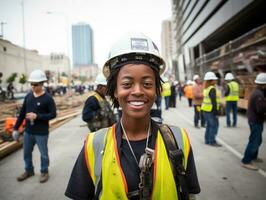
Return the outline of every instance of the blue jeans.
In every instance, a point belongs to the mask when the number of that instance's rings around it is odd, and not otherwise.
[[[37,143],[38,148],[41,155],[41,173],[47,173],[48,171],[49,164],[48,147],[48,135],[33,135],[26,132],[24,134],[24,143],[23,145],[24,153],[25,171],[29,172],[33,172],[34,171],[34,167],[32,161],[32,154],[34,147],[35,143]]]
[[[204,127],[205,125],[205,120],[203,115],[203,111],[199,110],[201,111],[198,111],[197,106],[201,106],[199,105],[194,105],[194,126],[198,127],[196,126],[198,126],[199,120],[201,120],[201,126]]]
[[[263,123],[249,123],[250,128],[250,132],[249,141],[246,148],[243,159],[242,160],[243,163],[246,164],[250,163],[250,162],[258,157],[259,146],[261,145],[262,141]]]
[[[232,126],[236,126],[237,122],[237,101],[227,101],[226,104],[226,119],[227,127],[230,127],[231,126],[231,122],[230,115],[232,109],[233,117],[233,122]]]
[[[211,144],[216,143],[216,142],[215,138],[218,132],[219,123],[218,119],[219,118],[212,113],[214,112],[203,112],[206,123],[205,138],[205,143],[207,144]]]
[[[167,111],[170,105],[170,96],[165,96],[165,108]]]

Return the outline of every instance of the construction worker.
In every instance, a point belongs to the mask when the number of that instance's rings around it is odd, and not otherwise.
[[[220,107],[220,96],[216,88],[215,89],[216,80],[218,79],[215,74],[215,73],[211,72],[207,72],[204,77],[204,86],[203,95],[204,95],[202,104],[201,109],[203,112],[204,117],[206,121],[205,140],[205,144],[217,147],[221,146],[221,145],[217,143],[215,138],[218,132],[219,123],[218,118],[219,111]]]
[[[82,117],[83,121],[87,122],[88,127],[92,133],[102,128],[108,127],[115,123],[115,117],[112,109],[110,104],[105,97],[107,88],[106,87],[106,83],[107,85],[106,79],[101,72],[96,78],[95,82],[97,85],[97,87],[93,94],[87,98],[82,113]]]
[[[184,93],[188,101],[189,108],[190,107],[192,107],[193,91],[192,93],[193,82],[190,80],[189,79],[186,83],[186,86],[184,88]]]
[[[242,159],[242,166],[248,169],[253,170],[258,170],[258,167],[252,162],[262,162],[262,159],[258,158],[259,148],[262,142],[263,124],[265,119],[266,109],[266,73],[261,73],[256,76],[255,82],[257,87],[255,88],[249,98],[248,103],[248,108],[247,112],[248,122],[250,129],[250,134],[248,143],[245,151],[244,156]]]
[[[225,91],[224,94],[226,102],[226,121],[227,127],[236,127],[237,123],[237,103],[239,99],[239,84],[235,81],[233,80],[235,79],[232,73],[227,73],[225,76],[225,80],[227,83],[225,87]],[[231,124],[230,114],[232,110],[233,116],[233,123]]]
[[[194,126],[198,128],[199,128],[199,126],[198,124],[200,119],[201,123],[201,127],[205,127],[205,122],[204,118],[203,113],[201,110],[201,107],[203,99],[203,87],[202,82],[199,76],[197,74],[193,76],[193,79],[195,83],[192,88],[192,92],[193,100],[192,100],[194,107]]]
[[[162,85],[162,97],[164,97],[165,101],[165,110],[168,110],[170,106],[171,89],[171,85],[168,78],[164,78],[164,83]]]
[[[14,127],[13,136],[14,140],[18,140],[19,134],[17,130],[23,122],[26,117],[26,124],[23,141],[23,149],[25,168],[25,172],[18,177],[17,176],[17,181],[23,181],[28,178],[34,175],[34,167],[32,161],[32,153],[35,143],[37,144],[40,153],[41,167],[40,171],[41,173],[40,179],[40,183],[46,182],[49,178],[49,174],[48,169],[49,165],[48,144],[49,124],[49,120],[50,120],[56,117],[56,107],[55,103],[53,99],[45,90],[43,86],[44,82],[47,81],[46,74],[42,71],[37,69],[31,72],[28,82],[31,84],[32,91],[27,94],[25,98],[18,118],[16,123]]]
[[[182,200],[181,194],[186,196],[200,192],[192,150],[187,134],[184,130],[177,127],[169,127],[167,132],[158,125],[155,121],[151,120],[150,111],[157,95],[160,95],[161,89],[161,80],[160,76],[163,72],[165,68],[165,63],[159,54],[156,45],[147,37],[140,33],[124,35],[111,49],[108,59],[103,67],[103,71],[107,79],[107,93],[110,97],[115,107],[121,106],[122,110],[122,116],[120,121],[111,127],[100,130],[94,133],[89,134],[72,172],[65,195],[73,199],[177,199]],[[173,166],[173,172],[171,166],[172,160],[168,155],[168,142],[164,142],[165,133],[170,134],[177,141],[179,149],[175,148],[175,157],[179,154],[177,161]],[[177,168],[175,164],[178,164],[182,173],[177,172]],[[173,176],[175,170],[177,176]],[[169,132],[171,128],[173,133]],[[179,182],[174,177],[178,178]]]

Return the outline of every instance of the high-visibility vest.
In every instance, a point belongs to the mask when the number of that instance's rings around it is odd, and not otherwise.
[[[87,122],[88,127],[91,131],[95,131],[100,129],[103,128],[108,127],[115,123],[115,117],[112,109],[110,105],[106,99],[101,97],[97,92],[95,92],[91,95],[93,96],[97,99],[100,107],[100,111],[97,112],[93,118],[93,119]]]
[[[227,84],[230,90],[228,97],[227,95],[225,99],[227,100],[225,101],[238,101],[239,99],[239,84],[237,82],[233,81],[232,81]]]
[[[162,93],[160,94],[164,97],[167,96],[171,96],[171,86],[169,82],[166,82],[162,84]]]
[[[211,89],[216,87],[212,86],[209,86],[208,88],[204,89],[203,93],[204,97],[203,102],[201,106],[201,110],[205,111],[206,112],[211,112],[213,107],[212,104],[211,99],[209,95]],[[221,100],[220,96],[221,96],[219,92],[215,88],[216,94],[216,98],[217,110],[221,109],[220,108],[220,104]]]
[[[187,85],[184,89],[185,96],[188,98],[192,99],[193,97],[193,86],[191,85]]]
[[[100,193],[99,199],[103,200],[116,199],[127,199],[128,187],[120,162],[117,146],[115,124],[111,127],[107,128],[89,134],[86,140],[85,147],[85,154],[87,166],[91,177],[95,187],[95,194],[99,186],[100,178],[102,175],[102,189]],[[154,157],[155,155],[154,164],[154,168],[153,187],[151,197],[152,200],[169,199],[178,199],[178,196],[175,182],[167,152],[162,136],[159,130],[158,131],[155,146]],[[184,129],[182,129],[175,127],[170,127],[176,140],[179,148],[182,149],[184,155],[183,164],[185,171],[187,167],[188,156],[190,149],[190,143],[187,135]]]

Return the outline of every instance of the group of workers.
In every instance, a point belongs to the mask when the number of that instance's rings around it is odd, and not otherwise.
[[[109,56],[103,67],[103,73],[96,78],[97,88],[86,100],[82,113],[82,119],[87,122],[90,131],[73,168],[65,194],[68,198],[75,199],[167,199],[192,200],[200,190],[192,148],[185,130],[181,127],[162,125],[152,120],[150,114],[151,109],[157,97],[162,95],[162,80],[161,76],[165,69],[165,62],[159,54],[157,46],[150,38],[140,33],[126,34],[112,46]],[[43,88],[43,83],[47,80],[45,74],[41,70],[36,70],[31,73],[29,80],[33,90],[25,97],[21,111],[13,131],[13,138],[18,141],[20,133],[17,131],[24,118],[26,121],[26,127],[24,135],[24,152],[25,172],[16,179],[22,181],[34,175],[34,169],[32,161],[33,146],[37,143],[41,156],[41,172],[40,183],[46,182],[49,177],[48,169],[49,165],[48,146],[47,148],[49,121],[56,117],[56,107],[53,99]],[[200,120],[202,128],[206,126],[205,143],[212,146],[221,146],[215,140],[218,130],[218,118],[220,102],[220,95],[215,86],[217,78],[213,72],[206,72],[203,85],[198,75],[193,76],[195,83],[192,88],[194,109],[195,113],[194,120],[195,127],[199,126]],[[248,116],[251,133],[250,139],[242,162],[244,166],[250,169],[257,168],[251,162],[257,158],[263,127],[263,119],[266,108],[265,102],[266,73],[262,73],[257,76],[255,82],[258,86],[251,96],[248,112]],[[227,118],[227,126],[237,126],[236,103],[238,99],[238,87],[232,75],[227,74],[225,78],[228,83],[225,90]],[[122,108],[121,117],[116,121],[109,100],[114,108]],[[229,110],[233,110],[233,120],[231,125]],[[166,108],[169,109],[169,99],[166,98]]]
[[[194,108],[194,126],[199,128],[199,118],[201,121],[201,127],[206,127],[205,134],[205,144],[217,147],[221,147],[221,144],[217,143],[215,139],[218,132],[219,122],[218,117],[221,110],[221,92],[216,88],[217,76],[212,72],[207,72],[204,77],[204,81],[203,85],[198,75],[194,75],[193,79],[196,83],[190,88],[189,86],[187,90],[191,90]],[[265,118],[266,108],[266,73],[259,73],[255,80],[256,87],[250,96],[248,103],[247,116],[250,129],[250,137],[242,161],[242,166],[248,169],[254,170],[258,170],[258,167],[253,163],[263,161],[258,157],[259,147],[262,142],[263,123]],[[225,103],[226,123],[227,127],[237,127],[237,103],[239,99],[239,86],[232,73],[227,73],[224,79],[226,83],[224,89]],[[232,120],[231,117],[231,112],[232,114]]]

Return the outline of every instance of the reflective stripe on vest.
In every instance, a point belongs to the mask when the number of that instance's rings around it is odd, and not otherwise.
[[[238,101],[239,99],[239,84],[237,82],[233,81],[232,80],[229,84],[228,82],[228,86],[230,91],[228,96],[225,97],[226,101]]]
[[[86,142],[86,146],[85,153],[87,165],[95,187],[95,191],[96,193],[99,182],[102,173],[102,190],[98,199],[127,199],[128,188],[126,180],[120,164],[120,159],[118,154],[115,129],[115,125],[114,125],[108,129],[102,129],[94,133],[88,135]],[[171,168],[164,142],[160,132],[158,131],[155,147],[154,174],[154,180],[152,195],[152,200],[167,199],[178,199],[174,177]],[[176,127],[170,127],[178,144],[178,147],[183,150],[184,156],[184,167],[187,168],[187,162],[190,149],[190,142],[184,129],[180,129]],[[104,152],[102,156],[101,152]]]
[[[211,89],[216,87],[212,86],[209,86],[208,88],[204,89],[203,93],[204,97],[203,102],[201,107],[201,111],[202,110],[206,112],[211,112],[212,110],[212,106],[213,108],[212,104],[211,99],[209,95]],[[215,88],[216,94],[216,98],[217,110],[221,109],[220,108],[220,103],[221,101],[220,96],[221,96],[219,92]]]

